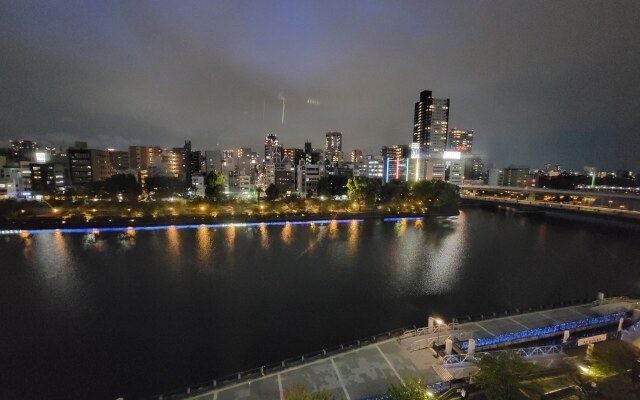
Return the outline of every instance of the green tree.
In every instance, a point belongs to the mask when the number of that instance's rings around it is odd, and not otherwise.
[[[149,192],[155,192],[158,197],[167,197],[184,193],[188,185],[184,180],[171,176],[151,176],[146,178],[145,183],[146,187]]]
[[[540,369],[534,364],[526,361],[519,356],[511,352],[501,352],[483,356],[480,360],[474,363],[479,369],[476,374],[472,376],[472,381],[480,386],[485,392],[487,399],[506,400],[517,399],[521,385],[521,381],[529,375]]]
[[[423,181],[415,183],[411,189],[411,195],[415,200],[419,200],[423,202],[425,206],[431,209],[454,214],[458,213],[459,201],[459,189],[456,185],[450,184],[440,180],[432,180],[430,181]]]
[[[222,199],[224,190],[224,178],[223,174],[214,170],[208,173],[205,180],[205,193],[206,197],[214,201],[218,201]]]
[[[395,400],[423,400],[428,397],[426,397],[426,386],[421,379],[417,378],[415,379],[411,379],[405,380],[404,384],[396,385],[390,385],[387,390],[387,394],[390,399]]]
[[[308,391],[308,390],[301,386],[293,386],[284,390],[284,395],[283,393],[284,400],[333,400],[333,395],[329,392],[324,391],[312,393]]]
[[[270,184],[265,191],[266,197],[268,201],[272,201],[276,200],[279,196],[280,192],[278,188],[275,184]]]
[[[349,178],[346,184],[346,193],[351,200],[365,203],[366,204],[373,204],[380,197],[381,189],[381,181],[378,179],[362,177],[355,177],[353,178]]]
[[[104,182],[104,191],[111,195],[116,195],[120,193],[131,202],[136,201],[138,197],[142,192],[141,186],[133,175],[129,174],[117,174],[107,178]]]
[[[391,182],[384,184],[381,189],[381,198],[382,202],[394,202],[399,203],[407,200],[411,192],[410,187],[408,183],[403,181],[391,181]]]

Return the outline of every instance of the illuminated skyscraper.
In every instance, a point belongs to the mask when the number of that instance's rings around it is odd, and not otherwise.
[[[325,155],[326,159],[332,162],[336,162],[341,161],[342,155],[342,134],[339,132],[326,132],[326,138]]]
[[[457,151],[463,153],[472,153],[473,136],[474,134],[473,130],[466,130],[453,128],[449,132],[448,145],[448,149],[452,151]]]
[[[265,138],[265,162],[272,163],[276,162],[276,157],[278,163],[282,156],[282,146],[280,146],[277,136],[274,134],[268,134]]]
[[[419,143],[428,156],[437,156],[446,150],[448,129],[449,109],[450,99],[433,99],[431,91],[425,90],[420,93],[420,101],[415,103],[413,141],[415,143]]]

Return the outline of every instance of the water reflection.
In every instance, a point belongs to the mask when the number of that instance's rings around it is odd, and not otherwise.
[[[88,233],[83,235],[82,242],[84,251],[85,250],[94,247],[96,243],[96,237],[94,233]],[[58,232],[56,232],[55,235],[62,235]]]
[[[403,219],[397,222],[396,222],[395,226],[396,236],[399,237],[403,236],[405,233],[407,226],[407,220],[405,219]]]
[[[24,257],[28,257],[30,255],[31,251],[32,239],[30,234],[26,232],[21,232],[20,235],[19,235],[22,241],[23,245],[23,253]]]
[[[467,234],[466,236],[467,225],[465,215],[462,211],[458,217],[448,219],[444,227],[451,222],[453,230],[447,229],[439,242],[430,248],[429,262],[422,278],[422,291],[427,294],[442,294],[455,290],[455,285],[460,278],[460,274],[467,252]]]
[[[354,220],[349,223],[348,237],[347,246],[347,255],[351,257],[354,256],[358,248],[359,238],[359,233],[360,223]]]
[[[118,234],[118,238],[120,246],[119,251],[127,251],[135,247],[136,241],[136,231],[132,228],[128,228],[125,232]]]
[[[180,242],[178,230],[175,226],[171,226],[166,230],[167,244],[167,251],[170,264],[174,267],[178,265],[180,258]]]
[[[259,227],[260,236],[261,240],[261,245],[263,249],[268,249],[269,247],[269,238],[267,228],[267,226],[263,224]]]
[[[236,232],[236,228],[233,226],[229,226],[225,228],[225,244],[228,250],[232,251],[235,245]]]
[[[301,256],[315,249],[318,243],[319,243],[326,237],[327,233],[327,228],[324,226],[319,226],[319,227],[315,224],[310,224],[310,235],[308,235],[308,244],[306,249],[301,252]]]
[[[333,240],[337,238],[338,236],[338,225],[337,221],[333,220],[329,223],[328,228],[329,234],[329,238]]]
[[[211,235],[211,230],[203,225],[198,228],[196,233],[198,256],[199,265],[203,266],[209,263],[211,258],[213,246]]]
[[[290,223],[287,223],[283,226],[281,234],[282,240],[287,246],[291,243],[292,235],[292,227]]]
[[[537,243],[539,247],[544,247],[544,245],[546,238],[546,224],[542,224],[538,227],[537,234]]]

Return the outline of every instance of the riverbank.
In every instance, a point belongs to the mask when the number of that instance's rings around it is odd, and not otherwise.
[[[117,216],[101,216],[95,217],[88,221],[81,218],[36,217],[6,218],[0,221],[0,230],[9,231],[48,229],[67,229],[147,227],[198,225],[248,223],[295,222],[322,220],[378,219],[395,218],[425,218],[431,216],[455,216],[459,213],[417,212],[336,212],[332,213],[280,214],[248,215],[219,215],[214,217],[205,215],[169,216],[131,218]]]

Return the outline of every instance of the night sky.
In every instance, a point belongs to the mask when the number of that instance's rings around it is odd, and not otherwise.
[[[325,131],[343,131],[345,151],[360,147],[376,154],[382,145],[411,142],[414,105],[422,89],[433,90],[434,96],[451,98],[450,126],[476,130],[475,151],[499,166],[514,164],[538,167],[547,162],[575,168],[590,165],[615,170],[640,168],[640,37],[640,1],[475,1],[471,2],[283,1],[42,1],[0,0],[0,139],[5,145],[10,138],[30,138],[59,145],[86,139],[91,147],[126,148],[129,144],[179,146],[189,138],[197,150],[249,146],[259,150],[266,133],[275,132],[285,146],[301,146],[308,139],[321,148]],[[285,123],[281,123],[282,98],[286,99]]]

